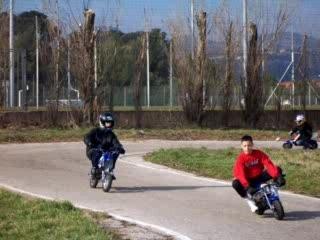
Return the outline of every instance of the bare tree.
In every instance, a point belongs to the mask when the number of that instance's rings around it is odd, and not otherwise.
[[[223,117],[223,121],[226,127],[228,127],[229,123],[229,115],[232,103],[232,98],[233,90],[232,86],[234,85],[234,77],[235,49],[233,39],[234,35],[234,31],[233,22],[231,21],[227,30],[227,32],[225,42],[226,43],[225,50],[225,54],[226,58],[225,63],[225,78],[222,91],[223,100],[222,105],[223,113],[224,111]]]
[[[47,97],[49,101],[47,104],[48,112],[49,124],[56,125],[58,121],[59,115],[58,117],[59,105],[59,100],[61,96],[61,92],[63,85],[63,79],[61,75],[65,66],[63,63],[62,53],[65,52],[66,46],[65,42],[60,36],[62,31],[58,23],[51,20],[47,20],[48,31],[47,35],[42,37],[42,41],[40,41],[40,59],[43,66],[45,66],[46,71],[46,79],[45,86]]]
[[[83,115],[85,123],[90,124],[94,124],[94,114],[100,111],[97,101],[94,86],[94,45],[96,34],[94,31],[95,13],[90,9],[86,9],[84,12],[84,25],[80,26],[80,30],[72,32],[71,41],[71,72],[79,82],[80,88],[80,94],[84,102]]]
[[[257,25],[253,23],[250,23],[249,30],[250,30],[249,45],[248,54],[247,59],[248,59],[246,72],[247,74],[247,78],[245,82],[242,78],[242,90],[244,98],[243,115],[244,119],[249,127],[256,127],[258,122],[264,111],[264,101],[265,97],[264,94],[265,92],[263,88],[264,83],[261,75],[261,71],[262,63],[267,61],[267,53],[274,50],[279,39],[282,33],[283,33],[288,22],[289,16],[286,8],[280,8],[278,12],[276,13],[274,21],[274,27],[271,32],[266,33],[266,30],[262,29],[261,31],[264,38],[258,37],[258,32]]]
[[[218,9],[214,15],[215,35],[223,39],[221,40],[224,44],[224,61],[221,67],[222,69],[220,76],[222,80],[220,94],[222,101],[223,119],[223,123],[227,128],[229,124],[229,118],[230,112],[233,102],[233,94],[236,89],[235,72],[235,62],[236,56],[239,51],[240,42],[238,29],[241,28],[235,24],[236,19],[231,16],[230,11],[228,4],[228,1],[222,1],[221,5]]]
[[[186,33],[181,27],[180,23],[173,24],[171,27],[171,31],[173,38],[174,59],[175,65],[175,70],[179,83],[182,106],[187,119],[191,122],[195,122],[200,125],[204,116],[205,98],[204,93],[205,79],[209,79],[208,73],[212,71],[206,71],[210,63],[207,58],[206,54],[207,34],[207,21],[206,12],[200,11],[196,19],[197,19],[198,37],[196,54],[194,60],[191,56],[187,42]]]
[[[250,28],[250,36],[248,52],[247,73],[247,80],[243,90],[244,94],[245,102],[244,117],[245,121],[249,124],[250,127],[255,127],[260,117],[263,112],[263,101],[261,101],[261,97],[263,92],[263,87],[261,75],[261,51],[258,47],[258,37],[257,28],[255,24],[251,23]]]
[[[112,36],[112,31],[102,31],[97,36],[97,51],[98,79],[97,96],[102,105],[102,98],[107,99],[107,104],[109,107],[109,111],[113,111],[114,105],[114,98],[115,88],[116,84],[121,84],[120,78],[118,80],[119,73],[123,66],[120,62],[120,57],[122,53],[123,48],[120,42],[121,41],[120,37],[116,37]]]
[[[300,81],[299,83],[299,87],[300,89],[299,93],[302,103],[303,110],[306,111],[307,94],[309,81],[310,64],[309,53],[308,41],[308,37],[305,33],[303,40],[301,52],[301,56],[298,65],[298,77]]]
[[[143,78],[142,77],[142,73],[145,68],[146,48],[146,37],[145,35],[138,37],[138,42],[136,50],[138,51],[134,69],[134,83],[133,81],[134,89],[134,101],[136,120],[136,128],[141,128],[142,124],[141,119],[142,121],[142,109],[141,102],[142,86],[142,82]]]

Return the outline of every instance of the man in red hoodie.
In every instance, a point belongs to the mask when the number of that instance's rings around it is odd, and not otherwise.
[[[274,179],[279,186],[285,185],[285,180],[282,175],[282,171],[281,168],[276,166],[265,153],[259,150],[253,149],[253,141],[252,136],[246,135],[241,138],[241,147],[243,151],[239,154],[236,160],[233,171],[234,175],[234,179],[232,183],[233,187],[241,197],[246,199],[250,207],[252,212],[254,212],[258,209],[251,197],[256,190],[256,186],[269,180]]]

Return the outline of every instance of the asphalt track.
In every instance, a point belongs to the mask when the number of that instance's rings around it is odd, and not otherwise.
[[[199,177],[143,161],[142,156],[146,153],[161,148],[181,147],[185,146],[215,148],[238,147],[239,143],[230,141],[170,141],[150,140],[152,141],[123,142],[127,152],[125,156],[120,158],[117,164],[116,174],[117,178],[110,193],[104,193],[99,185],[97,189],[91,189],[88,184],[88,175],[89,163],[85,156],[85,149],[83,143],[56,143],[10,144],[0,145],[0,186],[49,199],[67,200],[79,207],[107,212],[116,218],[143,225],[174,236],[178,239],[192,239],[196,240],[209,239],[244,239],[248,240],[265,239],[294,239],[313,240],[320,239],[320,199],[312,198],[284,192],[280,192],[286,215],[284,221],[278,221],[273,218],[271,212],[261,217],[251,213],[244,201],[240,199],[231,187],[229,182]],[[281,142],[256,142],[256,146],[281,147]]]

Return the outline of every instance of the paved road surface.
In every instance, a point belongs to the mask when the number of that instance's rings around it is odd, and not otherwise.
[[[90,189],[88,183],[88,175],[89,163],[85,156],[85,149],[82,143],[11,144],[7,145],[0,145],[0,184],[12,187],[51,198],[69,200],[76,205],[108,212],[114,215],[139,221],[175,232],[180,239],[192,239],[196,240],[213,239],[243,239],[247,240],[266,239],[294,239],[313,240],[320,239],[320,199],[305,197],[286,193],[282,193],[283,204],[286,212],[286,218],[282,221],[275,220],[270,213],[262,217],[252,214],[245,202],[240,199],[227,182],[219,181],[198,177],[149,163],[144,162],[141,156],[145,153],[160,148],[189,146],[198,147],[204,146],[208,148],[238,147],[238,142],[199,141],[181,142],[151,140],[142,142],[124,142],[127,152],[126,156],[121,158],[118,162],[116,173],[117,178],[110,193],[104,193],[101,188],[95,189]],[[256,142],[256,146],[281,147],[281,142]]]

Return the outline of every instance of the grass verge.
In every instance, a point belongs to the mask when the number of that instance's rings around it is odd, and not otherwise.
[[[9,240],[18,239],[71,239],[79,239],[94,240],[98,239],[111,240],[116,240],[121,239],[113,233],[107,231],[95,223],[94,215],[87,214],[83,211],[75,208],[70,202],[54,202],[23,197],[17,194],[0,189],[0,239],[5,239]]]
[[[222,150],[209,150],[204,148],[200,149],[195,149],[186,148],[182,149],[176,149],[160,150],[147,155],[145,159],[151,162],[164,165],[173,168],[193,173],[197,175],[220,179],[228,180],[232,180],[232,172],[234,161],[240,150],[231,148]],[[264,150],[276,164],[281,166],[284,170],[286,174],[287,184],[283,189],[320,198],[320,157],[319,159],[320,150],[307,151],[299,150],[290,150],[286,151],[281,149],[264,149]]]
[[[278,136],[283,140],[288,137],[288,133],[285,131],[259,130],[241,129],[232,129],[228,130],[218,129],[202,129],[198,128],[182,129],[146,129],[142,130],[128,129],[114,129],[120,140],[138,140],[157,139],[180,140],[238,140],[245,134],[249,134],[253,136],[255,140],[275,140]],[[64,129],[52,128],[48,129],[38,128],[26,128],[12,129],[0,129],[0,143],[17,143],[40,142],[50,142],[73,141],[82,141],[83,137],[90,129],[88,128],[82,128],[74,129],[70,128]]]

